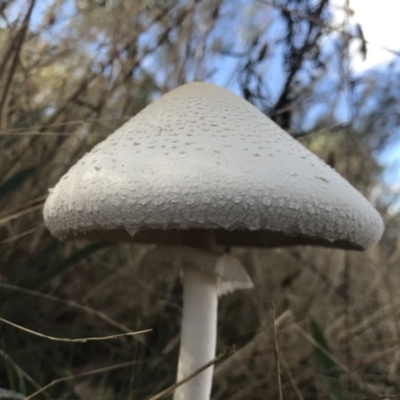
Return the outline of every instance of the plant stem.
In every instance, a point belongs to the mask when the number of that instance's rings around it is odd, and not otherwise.
[[[216,345],[217,313],[218,298],[217,291],[217,276],[209,272],[204,272],[196,267],[187,267],[184,271],[184,290],[182,327],[180,351],[178,370],[177,381],[181,381],[215,357]],[[193,378],[176,389],[174,396],[174,400],[209,400],[212,386],[213,365]]]

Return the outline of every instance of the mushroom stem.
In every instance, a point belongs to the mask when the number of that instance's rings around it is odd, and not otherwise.
[[[202,271],[198,268],[193,266],[184,269],[184,279],[183,310],[180,351],[178,368],[177,381],[180,381],[205,364],[215,357],[216,345],[217,316],[218,294],[218,278],[216,274]],[[213,365],[187,382],[177,388],[174,395],[174,400],[209,400],[212,386]]]

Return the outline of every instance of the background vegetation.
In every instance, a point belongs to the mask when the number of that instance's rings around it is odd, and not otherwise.
[[[377,399],[400,397],[400,284],[398,235],[400,221],[394,193],[385,186],[377,156],[395,137],[400,115],[400,75],[396,61],[385,68],[354,75],[349,61],[355,51],[365,56],[366,44],[361,28],[334,22],[328,0],[224,0],[171,1],[167,0],[2,0],[0,8],[0,317],[49,336],[76,338],[109,335],[150,328],[154,331],[141,336],[83,343],[49,341],[0,322],[0,398],[23,398],[56,379],[68,377],[35,398],[55,399],[147,399],[174,382],[177,362],[182,287],[177,271],[157,269],[143,258],[149,247],[122,244],[58,243],[43,225],[42,208],[48,189],[86,152],[155,98],[183,83],[194,80],[211,81],[235,91],[254,104],[331,165],[375,203],[385,219],[387,230],[380,244],[367,253],[309,248],[273,249],[231,249],[245,263],[256,288],[220,298],[218,352],[235,343],[239,351],[216,367],[213,399],[250,400],[279,398],[273,351],[271,299],[275,302],[277,334],[281,356],[283,399]],[[72,377],[104,367],[103,373]],[[113,369],[108,367],[127,362],[131,365]]]

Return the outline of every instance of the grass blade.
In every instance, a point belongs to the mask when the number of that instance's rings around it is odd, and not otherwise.
[[[317,363],[326,386],[327,387],[330,400],[348,400],[341,382],[340,370],[334,361],[325,353],[318,348],[316,348],[316,355]],[[310,327],[312,336],[317,343],[330,354],[334,355],[322,328],[315,319],[311,318],[310,321]]]

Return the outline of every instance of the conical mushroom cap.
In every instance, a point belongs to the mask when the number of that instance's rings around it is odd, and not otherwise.
[[[227,90],[205,83],[190,83],[168,93],[139,113],[77,162],[51,191],[44,208],[45,222],[53,234],[63,240],[81,238],[177,244],[182,242],[187,230],[215,230],[217,244],[268,247],[302,244],[317,245],[354,249],[365,249],[377,242],[382,235],[383,224],[380,216],[367,200],[343,178],[274,123],[251,104]]]

